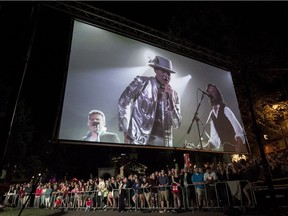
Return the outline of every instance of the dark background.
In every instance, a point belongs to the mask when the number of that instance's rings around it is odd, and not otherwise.
[[[1,146],[3,158],[0,166],[10,168],[16,173],[32,174],[43,165],[60,176],[67,173],[69,177],[75,175],[87,178],[90,172],[97,174],[97,167],[105,167],[113,165],[112,157],[117,157],[123,153],[128,153],[138,154],[138,160],[149,167],[152,171],[174,165],[174,158],[179,164],[183,164],[183,151],[176,151],[150,148],[149,149],[101,146],[59,145],[54,135],[57,129],[62,103],[69,52],[71,32],[71,16],[67,14],[44,5],[38,5],[39,2],[0,2],[0,24],[1,28],[0,41],[1,48],[0,53],[1,123]],[[253,133],[247,100],[248,96],[243,80],[237,71],[246,71],[252,91],[252,97],[262,94],[269,94],[271,98],[276,97],[271,92],[282,92],[281,100],[287,100],[287,57],[288,53],[287,26],[288,6],[286,2],[150,2],[111,2],[84,2],[98,8],[106,10],[165,33],[190,42],[210,54],[215,54],[219,53],[235,63],[234,74],[234,82],[245,125]],[[201,160],[210,159],[212,155],[208,153],[201,153]],[[196,160],[197,152],[190,152],[193,164]],[[257,151],[258,146],[254,141],[250,142]],[[203,61],[212,61],[205,57]],[[273,84],[266,80],[274,80]],[[17,103],[17,111],[13,111]],[[217,158],[223,155],[215,154]],[[226,68],[228,65],[219,65]]]

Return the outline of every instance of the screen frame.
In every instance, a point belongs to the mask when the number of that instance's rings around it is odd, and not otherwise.
[[[57,123],[57,128],[54,136],[58,143],[63,144],[89,145],[93,145],[117,147],[148,148],[176,150],[182,150],[206,152],[217,153],[228,153],[224,152],[211,151],[200,149],[192,149],[180,147],[162,147],[147,145],[133,145],[125,143],[118,143],[120,144],[112,143],[108,143],[100,142],[96,145],[88,141],[82,141],[65,139],[61,139],[59,136],[60,130],[61,120],[63,109],[67,82],[67,78],[69,70],[68,66],[70,61],[71,47],[75,21],[87,24],[100,29],[120,35],[124,37],[150,45],[166,51],[171,52],[198,62],[224,70],[232,74],[229,69],[229,65],[215,65],[215,62],[209,62],[209,59],[203,60],[202,58],[200,61],[198,57],[193,58],[193,56],[189,55],[184,51],[180,49],[176,51],[174,48],[169,49],[169,47],[161,45],[161,43],[157,44],[149,40],[145,40],[132,34],[127,34],[127,32],[118,31],[112,28],[109,28],[103,25],[99,24],[92,23],[83,19],[75,18],[71,18],[71,22],[72,28],[71,27],[70,49],[68,54],[67,63],[67,67],[66,74],[63,87],[62,103],[60,109],[61,109]],[[249,151],[249,145],[247,135],[245,135],[247,144],[247,154]],[[240,112],[240,118],[244,131],[246,130],[243,125],[243,121]],[[234,85],[233,80],[232,83]]]

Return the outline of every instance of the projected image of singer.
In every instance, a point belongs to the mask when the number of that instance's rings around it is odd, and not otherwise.
[[[231,109],[227,107],[222,95],[220,91],[216,86],[212,84],[207,84],[206,91],[209,96],[212,109],[209,115],[207,122],[210,122],[210,137],[207,144],[202,147],[205,149],[214,150],[228,152],[247,152],[246,146],[245,142],[244,131]]]
[[[173,128],[176,129],[180,126],[182,118],[180,112],[180,99],[176,91],[172,89],[171,85],[169,84],[171,79],[171,74],[175,73],[172,68],[172,64],[171,60],[165,58],[157,55],[154,59],[149,61],[148,65],[154,69],[155,75],[154,77],[138,76],[134,79],[124,91],[120,97],[118,103],[119,130],[124,132],[124,142],[126,143],[144,145],[150,145],[172,147],[173,143]]]
[[[114,143],[119,143],[120,141],[118,135],[115,133],[108,132],[106,126],[105,116],[103,112],[99,110],[91,110],[88,115],[88,124],[89,130],[87,133],[87,135],[82,138],[82,140],[87,141],[101,142]]]

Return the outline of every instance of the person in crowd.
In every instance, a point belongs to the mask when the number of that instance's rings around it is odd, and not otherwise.
[[[94,185],[95,187],[94,180],[92,178],[88,178],[90,179],[86,182],[85,189],[85,195],[84,199],[87,200],[88,197],[90,197],[92,202],[91,207],[92,209],[93,205],[93,199]]]
[[[55,203],[57,196],[58,198],[59,193],[58,188],[59,190],[59,187],[57,183],[58,182],[54,182],[53,184],[52,191],[52,195],[50,203],[53,204],[54,204],[54,201]],[[53,207],[53,205],[50,206]]]
[[[113,190],[111,182],[111,178],[110,177],[107,181],[107,187],[108,193],[107,198],[107,202],[106,206],[109,207],[113,207],[113,200],[112,202],[113,196]]]
[[[240,180],[242,179],[238,169],[235,163],[228,163],[227,166],[226,170],[227,176],[227,184],[229,188],[231,197],[231,204],[234,205],[239,205],[239,204],[241,200],[241,189]]]
[[[60,193],[62,197],[63,207],[64,207],[68,208],[69,204],[69,192],[70,194],[69,188],[67,184],[67,182],[62,182],[60,185]]]
[[[226,167],[227,180],[230,181],[241,180],[241,175],[240,175],[238,170],[236,166],[235,167],[235,163],[228,163]]]
[[[142,187],[143,189],[144,198],[145,198],[148,209],[151,210],[151,185],[149,180],[145,175],[142,179],[141,189]]]
[[[172,189],[171,191],[172,185],[172,176],[174,173],[174,168],[170,168],[172,169],[167,169],[167,173],[168,181],[169,188],[168,192],[169,196],[169,201],[170,205],[173,205],[174,203],[174,197],[172,191],[171,193]]]
[[[74,181],[72,181],[71,186],[69,190],[70,190],[70,196],[69,207],[73,209],[77,206],[78,195],[79,187],[78,183]]]
[[[195,167],[194,170],[194,172],[191,178],[193,185],[194,185],[197,197],[197,200],[199,209],[203,209],[201,208],[206,205],[205,191],[204,188],[204,175],[203,171],[201,167]]]
[[[228,205],[228,193],[226,185],[227,177],[226,169],[227,163],[221,162],[223,163],[219,163],[218,162],[216,171],[217,181],[216,188],[218,196],[219,196],[219,206],[223,207]]]
[[[134,174],[130,174],[129,176],[128,174],[127,183],[127,189],[128,187],[127,194],[127,202],[129,207],[129,211],[130,210],[135,206],[132,197],[133,199],[133,197],[135,193],[133,189],[132,188],[132,187],[134,183],[136,178],[137,178],[137,174],[133,175]]]
[[[40,206],[40,199],[43,188],[41,183],[40,182],[37,186],[35,193],[34,202],[33,206],[36,208],[39,208]]]
[[[92,197],[87,197],[85,203],[85,212],[92,210],[91,209],[92,204],[93,202],[91,198]]]
[[[169,181],[167,175],[166,175],[164,170],[162,169],[158,178],[158,183],[159,199],[161,207],[161,210],[158,212],[162,213],[166,212],[166,209],[169,208]],[[166,202],[166,206],[164,206],[165,203],[163,202]]]
[[[239,153],[243,152],[247,152],[245,141],[244,131],[242,127],[232,111],[226,104],[222,95],[219,89],[213,84],[207,84],[206,91],[210,97],[210,102],[212,109],[209,115],[207,122],[210,122],[210,140],[209,138],[208,143],[203,146],[204,149],[214,150],[228,152],[235,152]]]
[[[98,206],[98,187],[99,179],[97,177],[94,179],[93,188],[92,199],[93,203],[93,207],[95,207],[94,210],[96,210]]]
[[[108,191],[107,202],[107,206],[109,206],[113,208],[113,209],[116,208],[116,200],[118,197],[118,185],[117,180],[116,182],[113,176],[109,179],[108,178],[108,183],[107,187]]]
[[[208,203],[207,204],[208,206],[213,207],[216,205],[216,196],[215,183],[217,180],[217,176],[215,172],[213,171],[212,170],[210,166],[209,165],[206,169],[206,172],[204,174],[204,183],[206,184],[207,200]]]
[[[25,196],[24,195],[24,200],[23,200],[25,205],[27,205],[24,207],[29,207],[30,205],[31,198],[33,187],[32,189],[32,185],[29,181],[24,188]]]
[[[253,189],[253,184],[254,184],[260,181],[263,181],[264,179],[261,174],[261,168],[255,164],[253,163],[255,162],[251,161],[245,163],[244,174],[243,179],[248,181],[247,182],[245,186],[244,184],[243,191],[247,201],[246,205],[250,207],[251,206],[256,202],[254,201],[253,200],[253,195],[252,197]]]
[[[120,97],[118,103],[119,130],[124,132],[124,143],[143,145],[150,145],[172,147],[173,143],[173,128],[176,129],[180,126],[182,118],[180,112],[180,99],[177,93],[170,84],[172,74],[176,73],[172,68],[172,64],[171,60],[157,55],[154,59],[149,61],[148,65],[154,68],[155,76],[152,77],[138,76],[133,80],[123,92]]]
[[[18,191],[19,193],[20,188],[20,184],[19,183],[15,185],[14,193],[14,197],[12,203],[12,207],[17,207],[19,200]]]
[[[53,207],[55,209],[56,209],[63,206],[63,201],[61,196],[58,196],[54,202]]]
[[[151,185],[151,201],[153,210],[155,211],[155,209],[159,206],[158,203],[158,178],[154,171],[153,174],[152,172],[149,178],[149,181]]]
[[[136,211],[137,210],[139,206],[138,207],[138,203],[140,203],[140,209],[143,209],[144,205],[144,199],[143,188],[141,187],[142,183],[138,177],[135,177],[135,180],[132,186],[133,191],[134,189],[134,194],[132,198],[132,200],[135,206]]]
[[[102,201],[104,205],[103,207],[104,211],[108,210],[106,208],[108,205],[108,196],[109,192],[108,190],[109,180],[105,180],[104,183],[105,181],[105,185],[103,190],[102,191]]]
[[[111,178],[112,194],[112,199],[113,209],[116,209],[118,205],[119,193],[119,181],[112,176]]]
[[[11,184],[7,193],[6,192],[5,202],[4,200],[5,205],[11,206],[9,205],[13,206],[13,204],[15,201],[17,194],[16,186],[15,184]]]
[[[175,168],[172,174],[172,186],[171,184],[172,189],[173,199],[174,207],[173,211],[174,213],[179,212],[181,211],[181,207],[182,191],[180,181],[181,179],[179,171],[177,168]]]
[[[71,192],[73,195],[74,193],[74,209],[75,207],[78,211],[80,208],[81,206],[82,208],[82,198],[81,189],[78,182],[77,182],[74,188]]]
[[[48,185],[44,184],[41,192],[40,202],[40,206],[41,208],[46,207],[45,204],[45,200],[47,188],[47,186]]]
[[[127,194],[127,189],[129,185],[128,186],[128,181],[127,177],[123,177],[123,178],[119,183],[119,203],[118,212],[123,212],[125,209],[125,201],[127,201],[127,197],[128,193]]]
[[[101,176],[99,179],[97,190],[97,207],[100,208],[101,208],[102,205],[104,210],[106,207],[106,203],[102,201],[104,201],[104,193],[106,189],[106,185],[105,181]],[[103,206],[102,204],[103,202]]]
[[[18,207],[21,208],[22,208],[22,207],[24,204],[25,191],[23,190],[25,189],[23,185],[20,185],[19,191],[18,192],[19,198]]]
[[[83,137],[82,140],[87,141],[97,142],[114,143],[119,143],[120,141],[117,133],[108,132],[106,126],[105,114],[102,111],[98,110],[91,110],[88,115],[88,124],[89,130],[86,136]]]
[[[44,203],[46,204],[44,204],[46,208],[49,208],[51,205],[51,201],[50,203],[52,192],[51,184],[49,183],[48,182],[46,191],[45,195],[45,199]]]
[[[185,167],[181,173],[181,186],[185,192],[183,193],[184,199],[183,199],[185,203],[185,208],[187,211],[189,207],[193,207],[196,206],[195,188],[193,187],[191,177],[192,177],[192,173],[188,167]]]

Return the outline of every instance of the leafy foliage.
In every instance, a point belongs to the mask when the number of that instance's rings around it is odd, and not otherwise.
[[[268,8],[263,7],[259,7],[257,11],[252,8],[244,10],[243,4],[239,3],[233,6],[214,5],[213,3],[204,4],[200,4],[195,3],[194,7],[181,8],[181,11],[176,12],[171,20],[169,28],[170,33],[182,39],[221,53],[228,56],[226,58],[234,58],[237,65],[238,71],[233,71],[232,75],[243,121],[252,152],[257,152],[256,138],[250,106],[252,102],[253,110],[256,117],[257,126],[261,129],[262,133],[266,134],[272,139],[281,138],[283,132],[287,134],[288,96],[286,86],[288,81],[287,74],[287,44],[284,39],[286,34],[276,27],[270,20],[258,15]],[[273,7],[268,9],[270,13],[277,13],[278,26],[285,23],[285,13],[278,7]],[[247,80],[243,79],[242,73],[246,74]],[[245,10],[246,16],[241,15]]]

